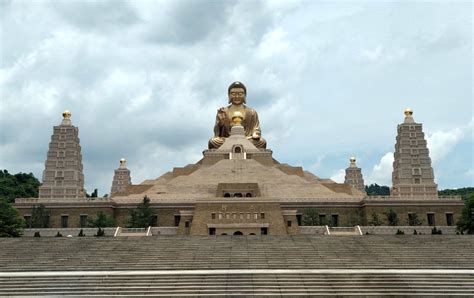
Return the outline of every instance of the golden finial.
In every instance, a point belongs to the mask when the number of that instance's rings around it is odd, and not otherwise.
[[[236,125],[241,125],[241,123],[243,120],[243,116],[241,112],[240,111],[236,111],[236,113],[235,111],[232,117],[232,120],[235,126]]]
[[[406,117],[411,117],[413,114],[413,110],[411,108],[407,108],[407,110],[406,108],[404,112],[405,116]]]
[[[69,110],[65,110],[62,115],[63,115],[63,118],[66,119],[70,119],[71,117],[71,112]]]

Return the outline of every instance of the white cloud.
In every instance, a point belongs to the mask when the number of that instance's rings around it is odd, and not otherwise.
[[[375,165],[370,173],[365,180],[366,185],[374,184],[375,183],[379,185],[386,185],[391,186],[391,180],[393,169],[393,165],[394,157],[393,152],[388,152],[381,158],[379,163]]]
[[[437,131],[426,136],[428,146],[433,164],[437,163],[444,158],[453,150],[460,140],[464,139],[464,132],[462,128],[455,128],[448,131]]]
[[[277,55],[281,55],[287,51],[289,47],[289,43],[286,39],[287,33],[281,28],[277,28],[272,31],[268,32],[263,38],[261,42],[258,47],[257,52],[260,57],[264,59]]]
[[[319,155],[316,159],[316,160],[310,167],[311,170],[317,170],[321,167],[322,163],[326,156],[324,155]]]
[[[345,169],[340,169],[332,175],[331,175],[330,179],[338,183],[344,183],[345,179]]]
[[[226,88],[231,81],[239,80],[245,83],[249,91],[248,104],[258,111],[263,135],[271,149],[286,156],[274,156],[282,162],[301,161],[304,168],[322,171],[339,168],[331,154],[351,155],[356,145],[358,152],[376,152],[392,143],[399,112],[410,103],[423,117],[423,123],[451,127],[461,119],[472,118],[472,38],[470,4],[455,3],[446,6],[437,3],[399,4],[348,3],[308,1],[127,1],[77,2],[71,5],[64,0],[39,4],[26,1],[3,1],[0,11],[2,20],[0,74],[0,164],[11,172],[32,170],[40,178],[53,125],[60,124],[63,109],[71,109],[73,124],[79,127],[84,164],[84,172],[88,190],[98,187],[101,193],[109,190],[111,177],[120,157],[128,158],[135,178],[153,179],[175,166],[197,160],[211,135],[216,109],[227,103]],[[436,32],[442,32],[444,46],[438,46],[434,55],[423,36],[438,36]],[[454,140],[435,134],[439,149],[432,148],[442,164],[444,144]],[[381,184],[390,181],[390,170],[385,174],[381,163],[372,176]],[[165,157],[160,158],[140,148],[148,146]],[[374,63],[362,63],[371,60],[386,63],[383,67],[374,67]]]

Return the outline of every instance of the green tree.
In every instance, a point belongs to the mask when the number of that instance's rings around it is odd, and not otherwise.
[[[390,194],[390,188],[387,186],[380,186],[377,184],[372,184],[368,186],[365,186],[365,190],[368,196],[389,196]]]
[[[382,225],[382,221],[379,217],[377,213],[373,212],[371,215],[371,220],[367,223],[371,226],[378,226]]]
[[[472,194],[467,198],[465,200],[465,205],[462,210],[460,218],[458,220],[457,225],[457,229],[462,232],[466,232],[469,234],[474,234],[474,194]]]
[[[388,209],[384,214],[385,214],[388,222],[389,227],[390,226],[397,226],[398,224],[398,217],[396,212],[392,209]]]
[[[419,217],[417,213],[409,213],[408,216],[408,225],[411,226],[417,226],[422,225],[422,221]]]
[[[458,195],[465,199],[469,198],[472,195],[474,195],[474,187],[467,187],[465,188],[451,189],[447,189],[438,191],[438,195],[443,196],[447,196]]]
[[[21,216],[17,209],[15,209],[5,198],[0,198],[0,237],[18,237],[22,235],[22,230],[25,225],[24,219]]]
[[[33,206],[31,216],[31,220],[30,227],[33,228],[49,228],[49,218],[50,214],[49,210],[47,210],[43,204],[39,204],[38,206]]]
[[[363,225],[363,216],[362,211],[357,209],[355,212],[350,215],[349,220],[349,226]]]
[[[131,212],[131,216],[129,222],[129,227],[132,228],[145,228],[152,225],[153,219],[153,211],[150,207],[150,199],[146,196],[145,196],[142,203],[139,204],[136,209]]]
[[[97,198],[98,196],[98,190],[97,188],[89,195],[86,191],[86,197],[89,198]]]
[[[319,216],[316,210],[317,209],[311,208],[307,209],[306,209],[303,215],[302,221],[302,225],[305,226],[316,226],[320,224],[319,221]]]
[[[0,170],[0,198],[4,198],[10,203],[14,202],[15,198],[26,197],[38,197],[38,190],[41,183],[36,179],[32,173],[27,174],[25,173],[19,173],[12,175],[6,170]]]
[[[88,226],[91,227],[103,228],[104,227],[115,227],[116,225],[116,221],[112,216],[108,215],[102,211],[99,211],[96,217],[88,220]]]

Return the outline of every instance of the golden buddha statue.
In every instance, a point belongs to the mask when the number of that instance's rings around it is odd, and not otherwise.
[[[266,148],[266,141],[261,136],[260,126],[257,112],[253,109],[245,105],[246,103],[246,87],[240,82],[233,82],[228,88],[228,96],[230,105],[226,107],[222,107],[217,111],[216,120],[214,128],[214,137],[209,140],[209,149],[216,149],[220,147],[230,135],[232,125],[242,125],[244,128],[246,138],[252,142],[257,148]],[[234,121],[236,118],[241,118],[237,121]]]

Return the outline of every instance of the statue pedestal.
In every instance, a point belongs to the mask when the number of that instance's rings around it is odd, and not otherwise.
[[[233,127],[232,125],[231,132],[231,136],[240,136],[238,135],[243,136],[245,135],[245,131],[243,126],[241,125],[234,125]]]

